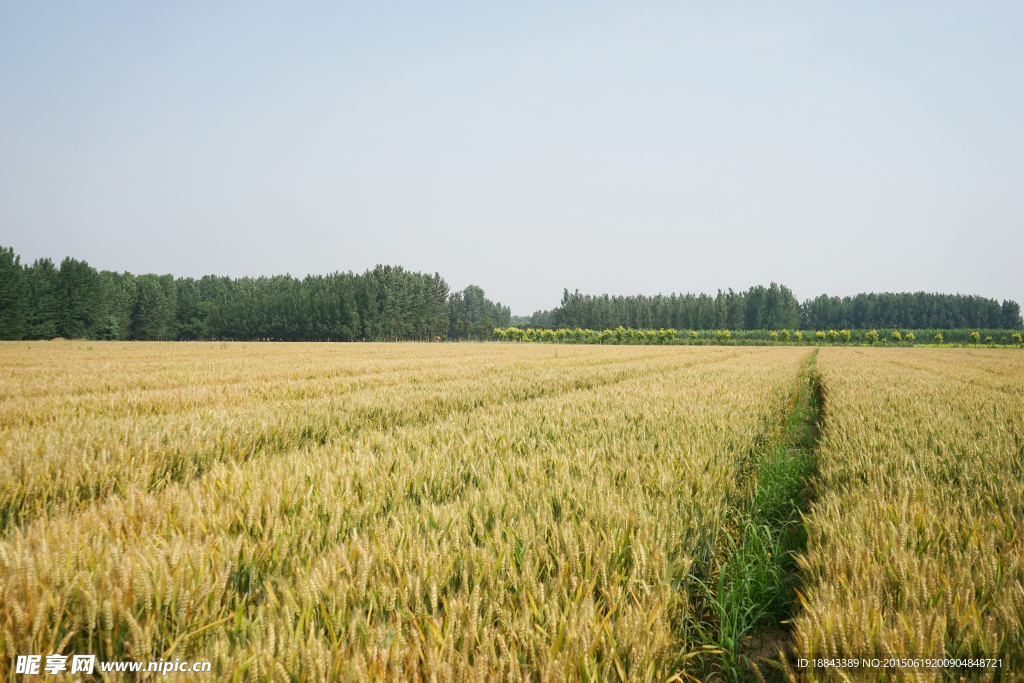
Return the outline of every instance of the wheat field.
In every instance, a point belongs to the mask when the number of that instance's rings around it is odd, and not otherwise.
[[[8,679],[16,654],[90,653],[102,660],[212,660],[208,680],[266,681],[721,680],[726,672],[710,665],[708,594],[698,595],[734,553],[735,513],[749,503],[752,488],[740,472],[786,420],[809,351],[792,347],[677,347],[486,344],[278,344],[41,342],[0,345],[0,648],[0,679]],[[795,604],[791,651],[815,654],[924,652],[998,655],[1019,666],[1024,645],[1024,566],[1022,562],[1024,370],[1012,350],[824,349],[817,359],[826,400],[805,550],[799,556],[800,603]]]
[[[734,467],[775,417],[804,353],[795,349],[562,348],[500,345],[353,345],[83,344],[67,343],[4,345],[3,424],[3,539],[0,545],[0,632],[9,667],[14,653],[89,652],[106,659],[186,656],[214,661],[212,678],[243,680],[490,680],[665,679],[683,670],[701,644],[688,638],[688,575],[715,554],[734,482]]]
[[[809,549],[800,562],[806,589],[795,633],[796,651],[819,656],[873,655],[878,657],[941,655],[965,658],[1002,658],[1002,671],[989,671],[982,681],[999,675],[1015,681],[1024,671],[1024,364],[1018,354],[987,350],[922,349],[914,351],[883,349],[827,349],[818,362],[827,395],[824,432],[819,448],[819,497],[808,519]],[[917,671],[911,680],[941,680],[940,672]],[[853,680],[875,679],[877,673],[848,671]],[[834,676],[808,676],[813,680],[840,680]]]

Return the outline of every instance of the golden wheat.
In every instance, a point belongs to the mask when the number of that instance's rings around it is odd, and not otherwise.
[[[714,555],[734,490],[735,467],[776,419],[805,351],[790,348],[512,347],[501,345],[207,345],[63,344],[0,345],[6,371],[0,406],[4,472],[0,500],[6,515],[0,545],[0,678],[18,653],[95,653],[102,659],[213,659],[212,679],[263,680],[662,680],[686,669],[700,643],[688,640],[690,572]]]
[[[923,656],[929,654],[1003,658],[1002,676],[1024,665],[1024,366],[1015,353],[981,350],[823,350],[818,360],[827,391],[824,434],[820,446],[820,497],[808,519],[809,543],[801,564],[808,585],[802,614],[796,621],[796,651],[804,656],[894,655]],[[846,679],[881,679],[879,671],[850,671]],[[939,680],[940,672],[904,672],[912,680]]]

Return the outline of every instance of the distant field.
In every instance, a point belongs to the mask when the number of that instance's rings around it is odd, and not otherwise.
[[[1020,666],[1024,649],[1024,567],[1020,527],[1024,527],[1024,368],[1014,350],[822,348],[816,358],[800,347],[567,346],[500,344],[295,344],[24,342],[0,344],[0,657],[0,678],[9,679],[16,654],[96,654],[100,660],[211,660],[210,680],[656,680],[742,676],[764,640],[813,654],[916,652],[990,654]],[[784,563],[780,587],[796,581],[804,602],[772,598],[797,616],[793,635],[770,609],[730,645],[722,609],[750,552],[750,523],[776,535],[800,515],[765,515],[769,467],[797,457],[797,439],[812,452],[820,472],[784,495],[807,500],[809,539],[797,573]],[[819,373],[825,403],[823,423],[795,434]]]

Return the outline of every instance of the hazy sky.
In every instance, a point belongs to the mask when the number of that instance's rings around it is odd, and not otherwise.
[[[224,3],[8,2],[0,0],[0,242],[28,259],[74,255],[101,269],[197,275],[319,274],[387,263],[443,274],[454,291],[473,282],[520,314],[557,305],[563,288],[620,294],[739,289],[774,280],[789,285],[801,299],[822,293],[919,290],[969,293],[1024,300],[1024,3],[551,3]]]

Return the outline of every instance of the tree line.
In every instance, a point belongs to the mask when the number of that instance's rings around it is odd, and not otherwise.
[[[450,310],[465,318],[475,331],[486,322],[508,325],[509,308],[489,302],[478,287],[452,293],[442,276],[407,271],[400,267],[380,265],[361,274],[342,272],[298,278],[287,276],[234,278],[213,276],[195,278],[98,271],[85,262],[69,257],[57,265],[45,258],[23,266],[12,248],[0,248],[0,338],[7,340],[65,338],[120,340],[267,340],[296,341],[433,340],[450,335],[461,318],[449,318]]]
[[[966,329],[970,328],[1017,329],[1024,327],[1019,304],[1008,300],[1002,302],[978,296],[930,293],[865,293],[850,297],[830,297],[825,295],[800,303],[787,287],[773,283],[768,287],[758,286],[739,292],[718,290],[717,295],[699,294],[643,295],[629,296],[589,295],[564,290],[561,305],[553,311],[551,328],[606,330],[618,327],[641,329],[740,330],[905,328],[918,329]]]
[[[344,272],[305,276],[176,278],[172,276],[95,270],[87,262],[67,257],[57,267],[50,258],[23,265],[13,249],[0,247],[0,340],[47,339],[56,337],[119,340],[257,340],[310,341],[492,339],[494,328],[525,327],[607,330],[622,329],[747,330],[908,328],[917,329],[1022,329],[1019,304],[973,296],[919,293],[859,295],[845,298],[822,296],[800,304],[789,288],[774,283],[738,292],[644,296],[593,296],[564,290],[560,307],[528,317],[512,316],[509,307],[489,300],[475,284],[453,293],[441,275],[412,272],[397,266],[380,265],[363,273]]]
[[[769,287],[755,286],[744,292],[719,291],[716,296],[705,294],[638,295],[634,296],[585,295],[576,290],[573,294],[564,289],[561,305],[553,311],[553,326],[558,328],[613,329],[620,326],[627,329],[682,329],[699,330],[722,329],[777,329],[798,327],[800,323],[800,306],[795,296],[787,287],[772,283]]]
[[[806,329],[850,328],[855,329],[878,328],[907,328],[945,330],[976,328],[1005,329],[1022,329],[1021,308],[1017,302],[1005,299],[1001,304],[993,299],[978,296],[917,292],[913,293],[873,293],[844,297],[822,295],[801,305],[801,325]]]

